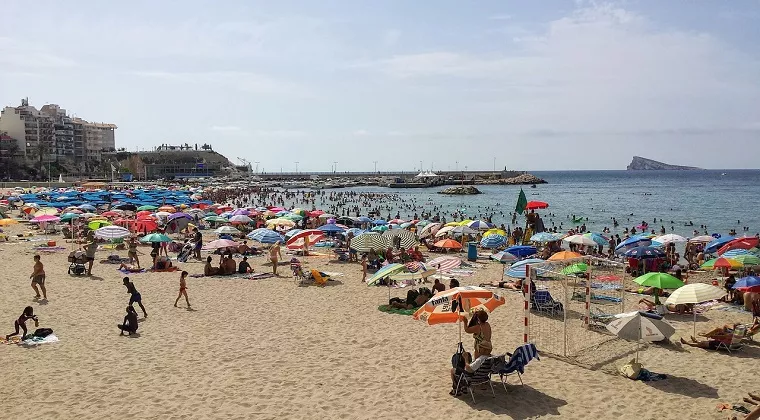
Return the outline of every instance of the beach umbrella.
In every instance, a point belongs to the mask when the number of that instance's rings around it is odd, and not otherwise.
[[[633,248],[625,252],[623,255],[628,258],[644,259],[657,258],[662,258],[667,255],[660,249],[655,247],[649,246],[638,246],[640,247]]]
[[[647,246],[651,245],[652,240],[648,237],[640,235],[635,235],[623,241],[615,247],[615,253],[624,253],[629,249],[641,246]]]
[[[597,242],[593,238],[584,236],[579,234],[575,234],[577,235],[572,235],[564,238],[563,241],[569,243],[578,245],[591,246],[597,246]]]
[[[211,216],[208,216],[203,218],[204,221],[218,223],[225,223],[229,222],[229,220],[225,218],[215,215]]]
[[[284,237],[278,233],[272,230],[264,228],[260,228],[255,230],[247,235],[247,238],[254,240],[263,244],[273,244],[279,242],[284,242]]]
[[[622,314],[606,325],[607,329],[614,334],[623,339],[637,342],[636,362],[638,360],[639,344],[641,341],[648,342],[661,341],[669,338],[675,333],[675,329],[671,326],[662,320],[662,316],[643,312],[638,311],[626,314]]]
[[[234,241],[226,239],[219,239],[207,243],[203,245],[202,250],[213,250],[227,248],[232,247],[236,247],[240,244]]]
[[[327,233],[328,232],[334,232],[332,233],[339,232],[344,232],[345,229],[344,229],[340,227],[335,224],[326,224],[319,227],[317,228],[320,230]]]
[[[120,239],[128,236],[131,234],[129,230],[123,227],[117,226],[106,226],[98,228],[94,232],[95,238],[106,239]]]
[[[319,215],[318,218],[323,220],[330,219],[334,219],[338,217],[336,215],[328,213],[323,213]]]
[[[377,219],[372,222],[372,223],[376,225],[385,225],[388,223],[385,220],[381,219]]]
[[[235,215],[230,218],[229,221],[230,223],[239,224],[246,224],[251,223],[252,219],[246,215],[240,214],[239,215]]]
[[[435,234],[434,237],[435,235],[436,238],[441,237],[446,235],[458,226],[444,226],[440,228],[439,228]]]
[[[88,223],[88,227],[92,230],[96,230],[102,227],[112,225],[112,223],[108,221],[104,220],[93,220]]]
[[[351,228],[347,230],[346,229],[345,235],[352,234],[354,235],[354,237],[359,235],[365,232],[365,230],[358,228]]]
[[[715,253],[719,249],[724,245],[732,241],[737,238],[730,236],[726,236],[724,237],[720,237],[715,239],[711,242],[706,245],[704,251],[707,254]]]
[[[585,237],[590,238],[598,245],[604,246],[609,244],[609,239],[601,234],[592,232],[589,232],[582,235]]]
[[[460,249],[462,248],[462,244],[452,239],[445,239],[439,241],[434,244],[434,246],[438,248],[449,249]]]
[[[507,238],[501,235],[490,235],[483,238],[480,242],[481,247],[488,249],[498,248],[505,245],[507,242]]]
[[[490,229],[486,231],[483,233],[483,237],[486,237],[491,235],[496,234],[504,236],[507,236],[506,232],[504,230],[495,228],[496,229]]]
[[[385,266],[380,269],[370,277],[367,281],[367,285],[372,285],[380,280],[393,274],[397,273],[406,269],[405,265],[397,263],[393,263]]]
[[[491,259],[503,263],[512,263],[516,261],[517,261],[517,257],[514,255],[505,251],[502,251],[497,253],[490,256]]]
[[[14,219],[6,218],[2,218],[4,219],[0,219],[0,226],[7,226],[15,224],[18,224],[18,221]]]
[[[376,250],[382,250],[384,247],[384,240],[382,239],[380,234],[373,232],[366,232],[354,237],[351,241],[350,248],[358,252],[363,253],[368,252],[373,249]]]
[[[740,262],[744,266],[749,266],[760,265],[760,257],[752,254],[747,254],[745,255],[738,255],[731,257],[726,257],[726,259]]]
[[[702,236],[697,236],[689,239],[688,241],[690,242],[701,243],[707,243],[711,242],[715,239],[711,236],[707,235],[700,235]]]
[[[670,243],[680,243],[687,242],[687,239],[685,237],[675,234],[668,234],[664,235],[658,236],[652,239],[655,241],[663,244]]]
[[[504,305],[506,301],[503,295],[496,293],[491,290],[475,286],[460,286],[436,294],[413,314],[413,319],[423,321],[430,325],[446,323],[459,323],[461,314],[466,314],[470,315],[476,311],[483,310],[488,312],[492,312],[498,307]]]
[[[231,235],[240,234],[241,232],[237,229],[235,227],[229,226],[224,226],[217,228],[214,232],[217,234],[227,234]]]
[[[413,247],[418,244],[416,236],[413,232],[407,230],[401,229],[393,229],[382,233],[381,238],[383,240],[387,247],[393,247],[393,245],[395,238],[399,238],[400,242],[400,249],[409,249]]]
[[[691,283],[683,286],[674,291],[665,301],[666,305],[674,305],[697,304],[710,301],[722,299],[727,294],[725,290],[709,284],[701,283]],[[693,314],[694,336],[696,336],[696,319],[697,311],[692,309]]]
[[[291,229],[284,234],[284,238],[287,240],[298,233],[303,231],[303,229]]]
[[[176,208],[172,206],[168,205],[163,205],[157,209],[160,211],[167,212],[169,213],[173,213],[176,212]]]
[[[725,258],[731,258],[744,255],[755,255],[750,250],[740,249],[735,249],[724,252],[721,256]]]
[[[756,276],[748,276],[740,279],[734,284],[733,289],[737,290],[746,291],[750,291],[760,292],[760,290],[754,290],[760,288],[760,277]]]
[[[167,242],[171,242],[171,238],[170,238],[166,235],[157,233],[153,233],[145,236],[140,239],[140,241],[146,243]]]
[[[283,215],[282,218],[296,222],[303,220],[303,217],[299,215],[290,213],[289,214]]]
[[[525,265],[537,266],[537,274],[543,274],[547,270],[544,268],[540,268],[546,265],[547,261],[541,259],[535,258],[518,261],[514,263],[506,270],[505,270],[504,274],[510,277],[517,278],[526,278],[526,272]]]
[[[179,219],[183,219],[192,220],[193,218],[192,216],[186,213],[182,212],[177,212],[168,216],[167,219],[169,221],[174,221]]]
[[[104,217],[111,218],[120,217],[121,215],[119,212],[115,211],[107,211],[100,214]]]
[[[387,225],[379,225],[372,228],[371,231],[376,232],[384,232],[390,229],[389,228]]]
[[[574,275],[583,273],[587,272],[589,266],[585,263],[577,263],[568,266],[563,269],[562,269],[561,273],[567,275]]]
[[[467,224],[468,227],[475,230],[486,230],[490,229],[494,227],[494,225],[488,222],[480,220],[476,220]]]
[[[557,241],[558,239],[556,236],[550,233],[546,232],[539,232],[541,233],[534,234],[530,239],[531,242],[542,243]]]
[[[707,261],[700,266],[700,268],[708,270],[713,270],[718,268],[737,269],[742,268],[743,264],[741,262],[731,258],[724,258],[720,257],[722,258],[717,258]]]
[[[326,233],[317,229],[310,229],[308,230],[302,230],[296,234],[292,236],[287,240],[286,245],[288,249],[302,249],[308,238],[309,244],[314,244],[323,239]]]
[[[584,257],[580,254],[575,252],[569,251],[561,251],[554,254],[547,260],[552,261],[560,261],[576,259]]]
[[[717,251],[719,255],[721,255],[728,251],[736,249],[751,249],[758,246],[760,238],[752,237],[742,238],[736,239],[725,244]]]
[[[670,274],[658,272],[651,272],[635,278],[634,280],[637,284],[648,287],[652,287],[660,289],[677,289],[685,285],[683,282]]]
[[[142,205],[138,207],[135,209],[138,211],[152,211],[157,210],[157,207],[153,205]]]
[[[266,221],[267,226],[277,226],[292,227],[296,226],[294,222],[290,220],[282,218],[277,218],[273,219],[270,219]]]
[[[94,212],[96,209],[93,205],[89,204],[82,204],[78,206],[77,207],[77,208],[90,212]]]
[[[475,235],[479,232],[465,225],[461,225],[459,226],[453,227],[449,232],[452,234],[459,236],[462,235]]]
[[[406,221],[401,219],[395,218],[387,222],[390,224],[395,224],[399,225],[406,222]]]
[[[518,245],[507,248],[505,251],[514,255],[518,257],[525,257],[536,254],[537,250],[535,247],[531,246],[519,245]]]
[[[525,209],[530,210],[541,209],[545,209],[549,207],[548,203],[540,201],[529,201],[526,205]]]
[[[129,211],[133,211],[133,212],[137,210],[137,206],[133,204],[125,203],[127,204],[120,204],[115,206],[116,209],[124,210]]]

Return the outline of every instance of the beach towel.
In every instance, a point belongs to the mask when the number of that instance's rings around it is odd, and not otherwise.
[[[413,315],[416,310],[417,309],[401,309],[392,307],[389,305],[381,305],[377,307],[380,311],[393,314],[406,315]]]
[[[244,274],[241,278],[253,280],[258,280],[275,277],[274,274],[267,272],[263,273],[252,273],[245,275]]]
[[[344,275],[344,273],[336,272],[325,272],[323,273],[329,277],[343,277]]]
[[[163,269],[152,269],[149,271],[154,272],[173,272],[179,270],[179,267],[175,266],[173,266]]]
[[[138,271],[132,271],[124,269],[118,269],[116,270],[124,274],[131,274],[144,273],[148,271],[144,268],[142,268]]]
[[[51,247],[47,246],[37,246],[32,248],[34,251],[41,252],[60,252],[65,250],[68,248],[56,246]]]
[[[24,340],[22,340],[20,336],[15,336],[10,338],[9,340],[5,340],[4,338],[0,338],[0,344],[15,344],[27,347],[31,347],[50,343],[54,343],[59,341],[58,337],[55,334],[51,334],[43,338],[41,337],[29,337]]]
[[[650,382],[663,380],[668,377],[664,374],[660,374],[649,371],[646,369],[642,368],[639,373],[635,380],[639,380],[645,382]]]

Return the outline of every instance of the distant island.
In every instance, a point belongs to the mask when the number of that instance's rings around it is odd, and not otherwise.
[[[645,158],[637,156],[634,156],[632,162],[627,166],[627,170],[700,170],[701,168],[685,166],[674,165],[668,164]]]

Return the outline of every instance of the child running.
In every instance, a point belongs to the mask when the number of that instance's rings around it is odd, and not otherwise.
[[[179,291],[178,297],[175,301],[174,307],[177,307],[178,302],[180,298],[184,295],[187,304],[187,308],[190,309],[191,307],[186,289],[187,289],[186,284],[186,278],[188,275],[188,271],[182,271],[180,278]]]
[[[14,322],[15,332],[11,334],[6,335],[6,341],[11,337],[19,334],[19,330],[20,328],[23,332],[21,337],[23,341],[27,334],[26,320],[27,321],[30,319],[34,320],[35,324],[35,328],[39,326],[39,322],[37,316],[33,314],[33,309],[31,306],[27,306],[24,310],[20,317]]]
[[[127,289],[128,293],[132,296],[130,297],[129,306],[132,306],[135,302],[139,305],[144,314],[144,317],[147,318],[147,313],[141,301],[141,295],[136,289],[134,285],[130,280],[128,276],[123,278],[123,283]]]

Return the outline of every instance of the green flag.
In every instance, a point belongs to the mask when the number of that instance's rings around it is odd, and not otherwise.
[[[522,188],[521,188],[517,203],[515,210],[518,214],[523,214],[526,208],[527,204],[527,199],[525,194]]]

